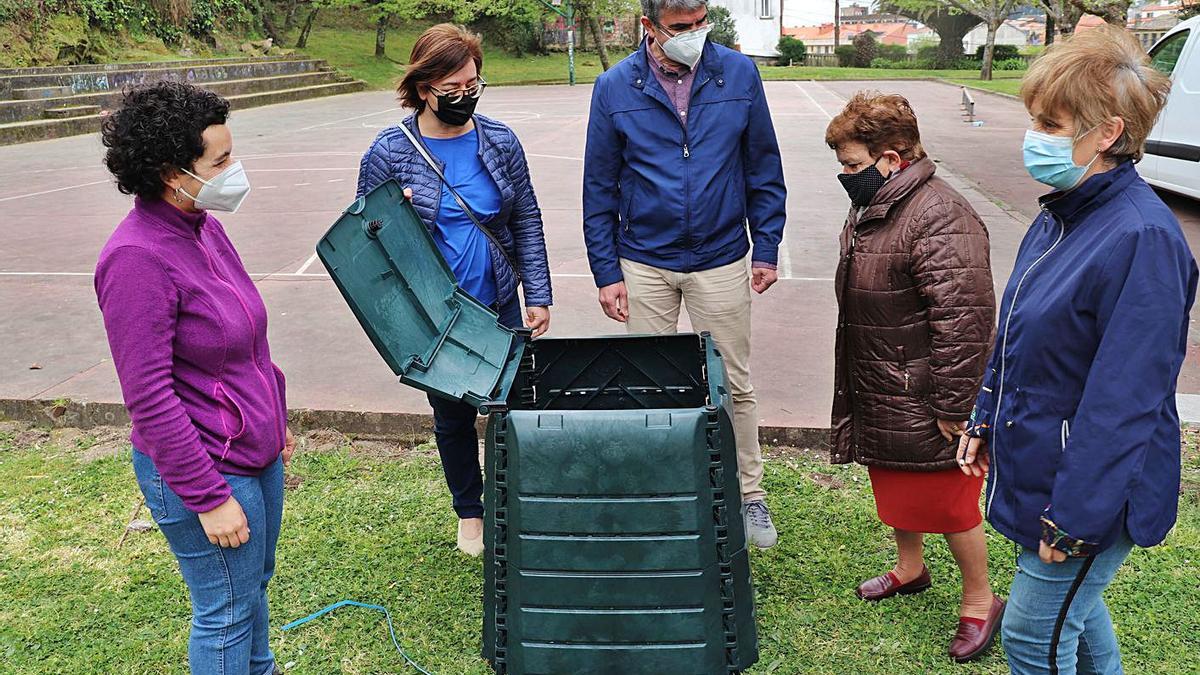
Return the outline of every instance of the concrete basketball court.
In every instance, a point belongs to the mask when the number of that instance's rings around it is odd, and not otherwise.
[[[825,126],[849,95],[860,88],[877,88],[907,95],[917,111],[928,153],[939,161],[939,174],[965,193],[991,229],[996,286],[1003,289],[1018,244],[1043,190],[1024,174],[1019,149],[1028,118],[1018,100],[976,93],[982,126],[965,125],[958,114],[959,89],[935,82],[858,83],[772,82],[766,85],[783,154],[789,192],[787,233],[780,254],[780,283],[755,301],[753,373],[764,427],[827,428],[832,385],[835,304],[832,280],[848,200],[834,176],[839,167],[823,140]],[[274,358],[288,376],[289,406],[308,409],[424,413],[429,410],[422,394],[399,384],[367,340],[313,253],[316,241],[354,198],[359,158],[379,131],[402,117],[391,92],[371,92],[234,112],[232,119],[236,157],[244,161],[254,189],[239,214],[219,215],[262,293],[270,313],[270,341]],[[103,149],[95,135],[0,148],[0,399],[117,402],[121,400],[90,278],[100,247],[130,207],[130,199],[118,193],[101,163]],[[512,125],[525,146],[544,217],[555,291],[551,335],[564,336],[621,333],[623,327],[607,319],[598,307],[581,235],[581,176],[590,87],[494,87],[485,94],[479,111]],[[1186,418],[1200,421],[1200,395],[1199,334],[1194,332],[1180,388]],[[1170,199],[1195,247],[1200,241],[1200,206],[1185,199]]]

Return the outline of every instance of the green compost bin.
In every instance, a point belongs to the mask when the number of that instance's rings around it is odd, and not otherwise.
[[[721,354],[707,335],[527,339],[527,333],[499,326],[496,314],[461,291],[420,218],[403,198],[401,186],[390,180],[351,204],[318,244],[318,255],[377,350],[401,382],[444,397],[467,401],[489,416],[485,457],[485,559],[483,654],[496,672],[517,675],[710,675],[741,672],[758,659],[754,606],[732,427],[732,404]]]

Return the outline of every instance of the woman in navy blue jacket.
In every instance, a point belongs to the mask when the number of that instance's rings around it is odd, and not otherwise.
[[[1021,93],[1033,121],[1024,143],[1025,164],[1034,178],[1056,189],[1041,199],[1042,210],[1023,239],[1002,303],[995,346],[968,430],[960,446],[959,461],[965,473],[988,473],[987,514],[993,527],[1023,548],[1001,631],[1012,673],[1121,673],[1120,653],[1102,593],[1133,546],[1149,547],[1161,543],[1175,522],[1180,478],[1180,428],[1175,402],[1176,381],[1185,355],[1189,312],[1197,289],[1197,267],[1176,218],[1136,172],[1144,141],[1165,102],[1170,81],[1149,66],[1145,53],[1126,32],[1104,27],[1054,45],[1029,69]]]
[[[388,179],[397,180],[424,221],[462,290],[497,312],[501,323],[513,328],[526,324],[537,338],[549,328],[552,293],[542,220],[523,149],[514,132],[502,123],[473,113],[487,83],[481,78],[482,54],[479,37],[459,26],[442,24],[430,28],[415,42],[407,71],[397,87],[402,104],[417,112],[382,132],[361,159],[357,193],[360,197]],[[475,408],[466,403],[430,396],[438,449],[458,520],[458,549],[475,557],[483,553],[483,484],[479,460]],[[526,309],[523,321],[517,286],[523,290]]]

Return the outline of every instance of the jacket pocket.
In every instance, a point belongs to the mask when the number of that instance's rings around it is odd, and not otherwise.
[[[246,416],[242,408],[233,398],[221,383],[217,382],[214,388],[214,397],[218,403],[222,426],[226,439],[221,457],[221,461],[225,460],[232,442],[244,435],[246,428]]]

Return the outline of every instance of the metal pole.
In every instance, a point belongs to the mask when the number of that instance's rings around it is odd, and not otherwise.
[[[575,42],[574,17],[575,19],[574,4],[571,0],[564,0],[566,12],[565,17],[567,25],[568,44],[569,78],[569,85],[574,86],[576,82],[575,65],[575,53],[574,48]]]

